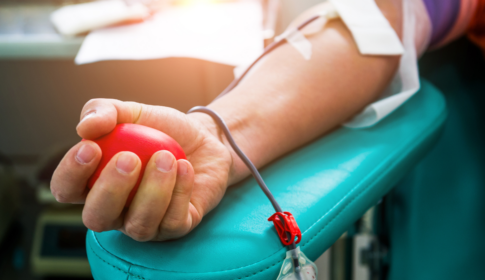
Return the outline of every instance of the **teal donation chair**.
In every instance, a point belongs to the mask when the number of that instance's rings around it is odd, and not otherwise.
[[[310,259],[315,260],[327,249],[360,217],[390,191],[393,186],[418,163],[435,144],[439,137],[447,115],[445,100],[440,92],[427,81],[422,80],[422,89],[400,108],[374,127],[363,129],[341,128],[285,156],[262,169],[262,176],[284,210],[293,213],[302,231],[301,249]],[[87,252],[94,279],[154,279],[187,280],[252,279],[267,280],[276,279],[287,250],[280,242],[273,226],[267,219],[274,213],[272,206],[252,177],[229,188],[219,206],[211,212],[193,232],[178,240],[167,242],[137,242],[117,231],[98,233],[89,231],[87,235]]]

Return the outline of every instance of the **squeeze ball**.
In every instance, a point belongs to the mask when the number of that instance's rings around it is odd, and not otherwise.
[[[177,160],[182,159],[186,159],[185,153],[181,147],[173,138],[158,130],[142,125],[124,123],[126,124],[118,124],[113,131],[93,141],[98,144],[102,151],[102,157],[98,166],[91,178],[88,181],[88,187],[91,189],[105,167],[114,155],[123,151],[129,151],[135,153],[140,158],[142,165],[139,177],[127,200],[126,207],[130,204],[138,188],[143,176],[146,166],[153,154],[161,150],[166,150],[172,153]]]

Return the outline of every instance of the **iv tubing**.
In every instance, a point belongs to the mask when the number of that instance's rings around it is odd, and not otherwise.
[[[241,159],[249,169],[255,179],[262,190],[268,198],[272,204],[276,212],[284,212],[265,183],[256,167],[254,165],[244,153],[237,145],[234,140],[227,126],[221,116],[213,110],[203,106],[196,106],[189,110],[186,114],[198,112],[207,114],[212,117],[217,124],[221,129],[232,147],[236,153]],[[293,242],[288,246],[290,250],[296,249],[296,245],[294,239]],[[299,267],[299,265],[295,265],[295,267]]]
[[[230,85],[221,93],[214,99],[216,100],[229,92],[234,89],[247,74],[262,58],[281,45],[285,43],[285,38],[281,38],[280,40],[274,42],[267,47],[265,49],[261,55],[247,68],[241,76],[232,81]],[[321,17],[318,15],[314,16],[303,23],[296,28],[296,30],[300,31],[305,27],[312,22],[316,20]]]
[[[284,212],[265,183],[257,169],[254,165],[239,147],[234,140],[227,126],[221,116],[213,110],[203,106],[196,106],[188,111],[186,114],[198,112],[207,114],[211,116],[220,128],[226,137],[229,143],[236,153],[249,169],[255,179],[262,190],[268,198],[273,206],[276,212]],[[275,49],[283,44],[284,44],[285,38],[281,38],[281,39],[269,45],[263,52],[244,72],[241,76],[237,78],[220,94],[215,99],[215,100],[228,93],[236,87],[247,74],[262,58]],[[297,27],[296,30],[299,31],[312,22],[320,18],[320,14],[309,19]],[[298,258],[293,258],[293,263],[297,272],[297,277],[300,278],[300,266]],[[296,245],[294,239],[287,249],[292,250],[296,249]],[[289,233],[288,234],[288,238],[290,238]]]

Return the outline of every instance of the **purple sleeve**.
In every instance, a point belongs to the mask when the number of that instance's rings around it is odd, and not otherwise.
[[[463,0],[423,0],[429,15],[432,25],[432,35],[430,44],[431,46],[437,43],[446,37],[446,36],[451,30],[458,16],[460,7],[460,2]]]

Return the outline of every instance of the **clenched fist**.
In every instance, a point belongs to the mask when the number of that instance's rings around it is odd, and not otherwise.
[[[93,141],[83,141],[74,146],[64,157],[54,173],[51,184],[51,191],[60,203],[84,203],[83,216],[84,224],[93,231],[119,230],[137,241],[159,241],[181,237],[189,232],[200,223],[202,217],[217,205],[223,196],[227,187],[232,161],[231,151],[223,144],[216,126],[210,117],[202,114],[193,114],[187,115],[171,108],[107,99],[95,99],[88,102],[83,108],[77,132],[84,139],[95,139],[110,132],[120,123],[134,123],[154,128],[166,133],[178,142],[186,154],[188,160],[177,160],[169,151],[160,151],[154,154],[147,165],[144,174],[140,174],[141,161],[136,154],[129,152],[121,152],[115,155],[106,166],[91,190],[87,187],[88,180],[94,172],[102,156],[101,148]],[[135,185],[139,176],[142,176],[142,181],[129,207],[124,207],[130,192]]]

